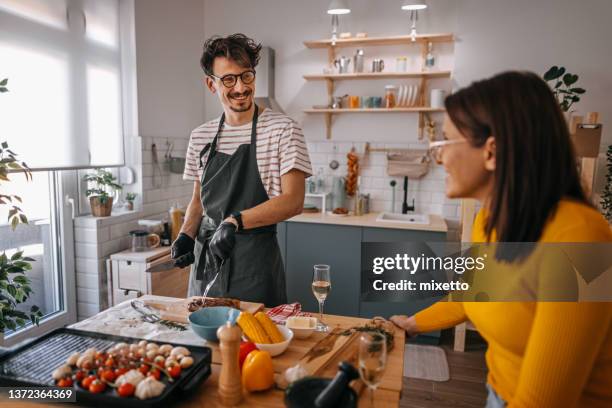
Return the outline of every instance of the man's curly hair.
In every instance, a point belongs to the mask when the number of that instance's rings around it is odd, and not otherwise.
[[[206,75],[213,75],[212,67],[215,57],[225,57],[233,61],[242,67],[255,69],[259,61],[259,55],[262,45],[257,43],[252,39],[241,33],[236,33],[226,37],[214,36],[208,39],[203,46],[203,53],[200,60],[200,64]]]

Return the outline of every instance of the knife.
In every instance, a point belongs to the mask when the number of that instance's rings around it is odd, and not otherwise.
[[[184,261],[190,264],[194,262],[195,258],[194,254],[190,252],[190,253],[181,256],[175,259],[171,259],[156,265],[146,270],[146,272],[153,273],[167,271],[172,269],[177,268],[177,263],[181,263]]]

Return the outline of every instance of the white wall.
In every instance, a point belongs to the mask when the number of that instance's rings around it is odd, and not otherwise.
[[[507,69],[527,69],[543,74],[551,65],[563,65],[581,77],[579,84],[588,90],[583,100],[574,107],[581,112],[600,111],[603,123],[612,118],[612,106],[606,97],[612,94],[612,82],[609,68],[612,64],[612,54],[608,43],[612,35],[612,26],[607,22],[612,13],[612,2],[605,0],[574,1],[568,0],[428,0],[429,8],[420,14],[418,28],[419,32],[453,32],[458,36],[454,47],[437,47],[438,57],[454,68],[453,88],[457,88]],[[205,36],[242,32],[275,49],[277,58],[276,93],[277,99],[286,112],[301,123],[308,141],[315,166],[323,166],[333,157],[341,157],[356,142],[370,141],[385,146],[416,146],[416,115],[393,114],[385,115],[339,115],[334,121],[332,144],[318,143],[324,140],[323,118],[315,115],[306,116],[300,111],[313,105],[326,103],[325,83],[303,81],[302,74],[320,72],[327,60],[326,50],[309,50],[304,47],[303,40],[326,38],[330,36],[330,18],[325,13],[329,0],[292,1],[282,0],[205,0]],[[352,14],[340,17],[340,31],[366,31],[371,36],[409,33],[409,15],[400,9],[401,0],[350,0]],[[417,201],[425,209],[450,216],[456,215],[456,202],[443,198],[443,177],[435,170],[422,181],[415,183]],[[373,156],[369,169],[365,169],[366,191],[372,193],[379,203],[374,208],[387,207],[390,194],[383,157]],[[349,93],[366,95],[380,92],[386,81],[371,83],[359,83],[348,81],[338,89],[338,94]],[[396,55],[418,55],[418,49],[407,47],[366,48],[366,57],[380,56],[389,57],[390,67]],[[220,113],[219,104],[213,96],[207,95],[205,101],[205,118],[211,119]],[[604,131],[605,145],[611,142],[610,131]],[[340,49],[340,55],[352,55],[352,49]],[[330,155],[334,146],[339,149],[338,155]],[[443,82],[434,86],[448,86]]]

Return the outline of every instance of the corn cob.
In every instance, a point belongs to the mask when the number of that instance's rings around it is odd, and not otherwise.
[[[272,343],[277,343],[285,341],[285,339],[277,327],[269,317],[263,312],[259,312],[255,314],[255,317],[261,325],[270,338]]]
[[[245,312],[241,312],[237,320],[238,324],[243,331],[246,337],[251,341],[255,343],[264,344],[271,344],[271,339],[255,317],[251,313]]]

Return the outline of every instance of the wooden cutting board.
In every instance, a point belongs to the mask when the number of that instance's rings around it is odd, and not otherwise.
[[[188,309],[188,304],[194,299],[200,296],[195,296],[175,301],[144,300],[144,303],[148,306],[158,310],[162,319],[180,323],[188,323],[188,317],[191,312]],[[241,301],[240,304],[240,310],[252,313],[255,313],[264,309],[264,305],[260,303]]]
[[[328,366],[330,361],[336,360],[336,356],[344,350],[358,338],[356,333],[344,335],[345,329],[337,327],[330,331],[327,335],[315,344],[302,358],[299,362],[312,376],[320,375],[323,370]]]

